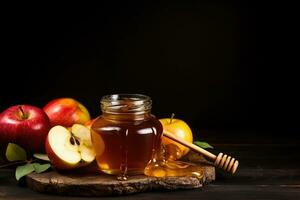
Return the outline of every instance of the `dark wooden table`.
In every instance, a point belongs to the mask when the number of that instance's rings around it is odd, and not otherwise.
[[[244,199],[300,199],[300,137],[297,132],[277,134],[264,132],[248,131],[232,131],[228,132],[212,131],[206,132],[200,131],[202,138],[215,146],[218,151],[225,152],[234,156],[240,161],[240,166],[238,172],[233,176],[225,174],[220,171],[217,172],[217,179],[214,183],[207,185],[201,189],[178,191],[170,191],[166,192],[162,191],[143,193],[128,196],[116,197],[102,197],[106,199],[187,199]],[[84,199],[81,197],[71,197],[57,196],[37,193],[32,191],[26,187],[20,187],[14,179],[13,170],[6,170],[2,169],[0,172],[0,199],[52,199],[54,200],[59,199],[63,200],[68,199]],[[99,197],[86,199],[99,199]]]

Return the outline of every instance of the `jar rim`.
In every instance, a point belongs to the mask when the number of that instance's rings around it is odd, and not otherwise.
[[[119,94],[114,94],[106,95],[101,98],[101,102],[107,102],[123,100],[138,101],[148,101],[152,99],[149,96],[141,94],[135,94],[125,93],[121,93]]]
[[[146,95],[140,94],[135,94],[123,93],[121,94],[116,94],[106,95],[101,98],[101,103],[100,101],[102,112],[108,113],[121,114],[129,113],[140,114],[142,114],[148,112],[151,110],[152,102],[150,97]]]

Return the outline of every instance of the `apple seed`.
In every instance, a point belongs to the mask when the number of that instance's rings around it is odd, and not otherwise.
[[[70,138],[70,143],[73,145],[75,145],[75,140],[73,136],[71,137]]]

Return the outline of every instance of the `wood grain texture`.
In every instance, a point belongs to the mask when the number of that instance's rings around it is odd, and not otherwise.
[[[27,176],[26,180],[28,187],[35,191],[46,193],[75,196],[104,196],[123,195],[156,190],[166,190],[189,189],[199,188],[203,186],[203,184],[215,180],[215,167],[208,165],[203,167],[205,173],[203,179],[199,179],[195,177],[169,177],[163,178],[149,177],[142,175],[129,177],[128,181],[119,181],[113,176],[101,174],[89,175],[84,176],[76,174],[62,174],[55,171],[39,174],[33,173]]]

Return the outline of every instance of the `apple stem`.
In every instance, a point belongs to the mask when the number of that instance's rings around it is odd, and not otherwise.
[[[20,106],[18,107],[21,112],[22,116],[22,119],[27,119],[28,116],[27,116],[22,107],[23,106]]]
[[[29,159],[31,160],[27,161],[27,163],[31,163],[37,161],[39,159]]]
[[[19,164],[27,163],[29,161],[26,161],[22,160],[24,161],[19,161],[15,162],[2,165],[0,165],[0,168],[3,168],[16,165]]]
[[[39,159],[32,159],[28,160],[24,160],[20,161],[10,162],[6,164],[2,165],[0,165],[0,169],[3,168],[12,166],[21,164],[30,163],[37,161]]]
[[[173,114],[172,112],[170,120],[170,125],[172,123],[173,119],[175,116],[174,112]]]

